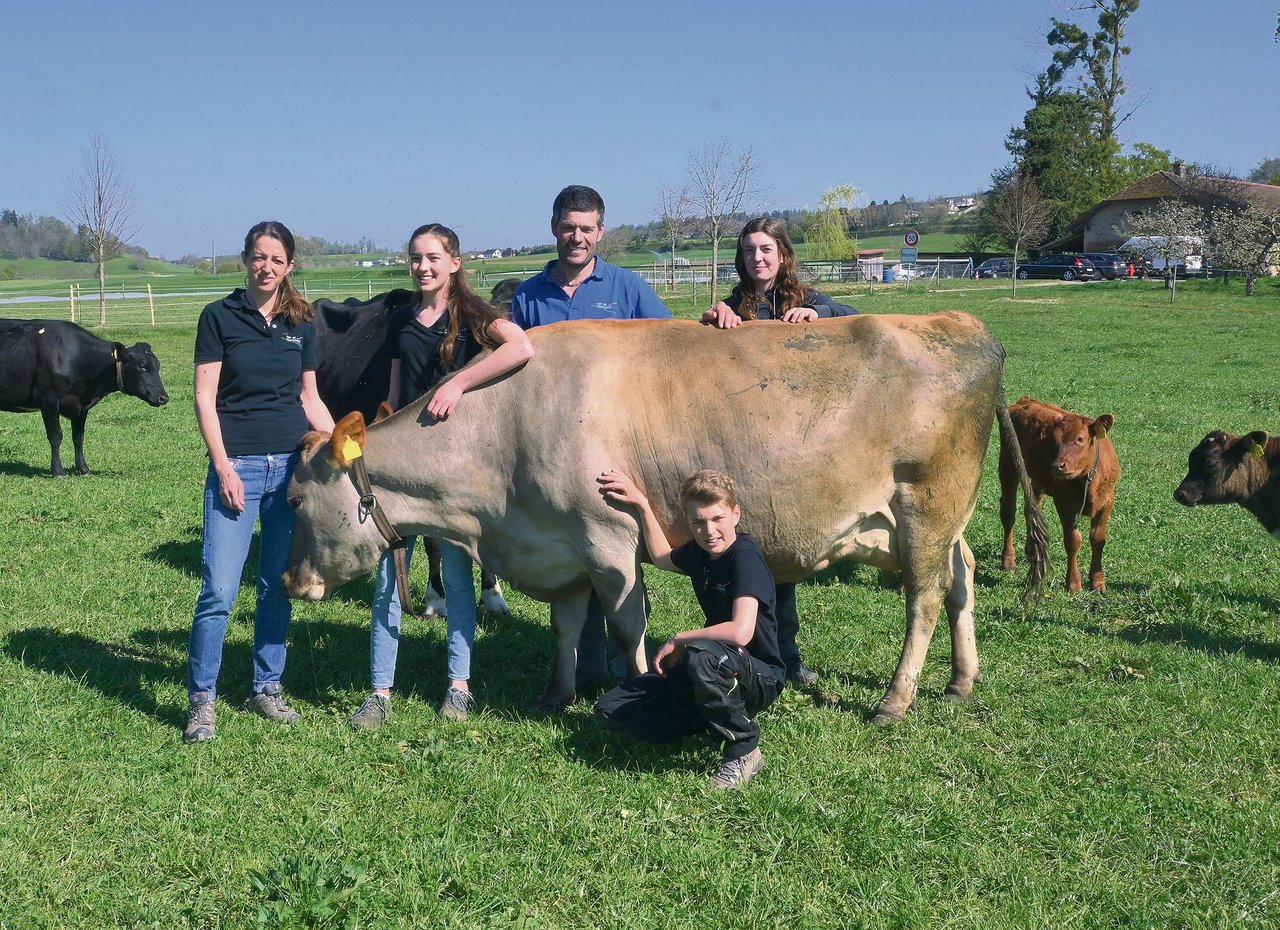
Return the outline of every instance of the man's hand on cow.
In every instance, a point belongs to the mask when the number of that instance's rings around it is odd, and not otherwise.
[[[725,303],[721,301],[705,311],[701,318],[701,322],[723,329],[735,328],[743,322],[742,318]]]
[[[244,512],[244,489],[243,484],[233,466],[229,462],[223,467],[217,470],[220,500],[227,508],[240,512]]]
[[[615,470],[607,470],[599,475],[596,480],[602,485],[601,490],[605,497],[613,502],[636,505],[642,507],[648,503],[646,496],[642,493],[631,478]]]
[[[793,308],[785,312],[781,318],[783,322],[791,323],[810,322],[819,319],[817,311],[813,307],[802,306]]]
[[[435,420],[445,420],[456,408],[464,392],[462,388],[456,385],[456,379],[437,386],[433,396],[427,407],[427,411]]]

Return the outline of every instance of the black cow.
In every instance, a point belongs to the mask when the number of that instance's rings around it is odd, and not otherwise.
[[[317,340],[317,389],[336,422],[351,411],[360,411],[368,422],[375,421],[379,406],[388,397],[391,358],[386,336],[391,315],[409,306],[415,297],[410,290],[397,289],[367,301],[352,298],[340,303],[324,299],[315,300]],[[429,563],[429,582],[436,596],[424,606],[424,616],[444,615],[443,590],[439,566],[439,546],[431,539],[427,544]],[[482,600],[486,609],[495,613],[509,613],[494,574],[482,568]],[[491,294],[491,302],[504,312],[509,313],[510,303],[520,279],[511,278],[498,282]]]
[[[1280,440],[1259,429],[1244,436],[1236,436],[1220,431],[1210,432],[1191,452],[1188,459],[1188,472],[1174,493],[1177,502],[1189,507],[1212,504],[1237,503],[1253,514],[1271,535],[1280,540]]]
[[[148,343],[137,343],[131,347],[98,338],[72,322],[48,320],[0,320],[0,410],[7,412],[42,412],[51,451],[51,473],[56,477],[66,476],[59,454],[62,435],[59,415],[71,420],[76,473],[89,474],[83,451],[84,428],[89,411],[107,395],[118,390],[139,398],[156,408],[170,400],[160,378],[160,364]]]

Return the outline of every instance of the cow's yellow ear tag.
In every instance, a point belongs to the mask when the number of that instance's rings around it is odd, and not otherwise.
[[[1259,459],[1263,457],[1264,451],[1263,446],[1256,442],[1251,442],[1249,452],[1252,457]]]
[[[1108,430],[1103,426],[1099,425],[1097,429],[1096,438],[1099,439],[1105,439],[1108,434]]]
[[[354,440],[348,436],[345,439],[342,449],[342,453],[344,460],[350,462],[362,456],[363,451],[360,445]]]

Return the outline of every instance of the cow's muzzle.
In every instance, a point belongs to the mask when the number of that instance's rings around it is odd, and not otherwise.
[[[282,578],[285,590],[291,597],[307,600],[321,600],[325,594],[325,583],[319,575],[304,566],[300,566],[296,569],[287,570],[283,573]]]

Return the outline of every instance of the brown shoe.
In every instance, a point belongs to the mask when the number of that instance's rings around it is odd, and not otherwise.
[[[723,761],[717,771],[712,775],[710,782],[712,787],[723,790],[734,789],[746,784],[751,778],[763,768],[764,760],[761,752],[758,747],[745,756],[735,759]]]

